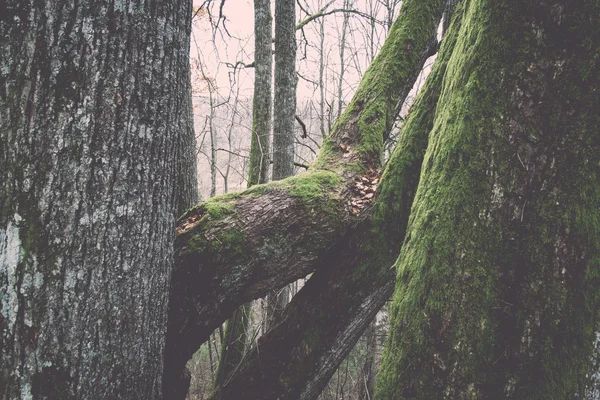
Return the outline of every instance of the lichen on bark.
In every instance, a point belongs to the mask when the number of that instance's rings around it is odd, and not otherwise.
[[[189,153],[193,149],[189,70],[189,45],[191,0],[170,4],[151,0],[139,5],[110,1],[56,1],[48,2],[31,1],[3,2],[0,6],[0,52],[0,218],[0,396],[4,398],[37,398],[154,399],[162,397],[161,381],[169,281],[172,265],[174,216],[196,193],[180,191],[176,183],[193,182],[195,164]]]

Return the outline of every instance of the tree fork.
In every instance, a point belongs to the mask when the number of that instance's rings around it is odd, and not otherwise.
[[[360,195],[353,186],[369,170],[371,174],[379,168],[384,138],[395,117],[395,105],[409,93],[424,62],[438,46],[431,26],[436,25],[444,2],[440,0],[419,1],[407,0],[381,51],[367,71],[353,99],[333,128],[316,161],[307,173],[280,181],[254,187],[244,192],[217,197],[195,207],[179,218],[175,250],[176,264],[172,280],[171,301],[165,358],[165,387],[186,386],[183,377],[184,365],[213,330],[229,317],[237,306],[313,272],[320,265],[330,265],[335,253],[332,249],[341,245],[343,238],[358,220],[361,207],[351,205]]]
[[[327,268],[319,268],[291,302],[272,330],[259,339],[258,345],[245,359],[238,371],[213,399],[227,400],[236,398],[237,393],[245,393],[248,399],[274,398],[307,400],[317,398],[338,366],[345,358],[369,323],[393,292],[395,271],[391,268],[399,253],[420,173],[421,165],[432,127],[445,69],[454,47],[460,20],[456,20],[455,27],[445,39],[438,59],[422,93],[418,98],[404,126],[397,146],[384,172],[372,207],[371,218],[365,221],[350,235],[347,246],[340,253],[343,258]],[[442,10],[441,4],[435,16],[437,22],[431,20],[431,34],[435,34]]]

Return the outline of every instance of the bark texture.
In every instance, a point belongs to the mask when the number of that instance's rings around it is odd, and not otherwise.
[[[271,0],[254,0],[255,61],[255,73],[253,103],[253,125],[250,158],[250,173],[247,187],[267,182],[270,163],[270,138],[272,117],[271,112],[272,86],[272,31]]]
[[[464,12],[464,21],[447,70],[405,242],[397,264],[398,272],[391,318],[391,331],[378,381],[376,399],[474,398],[543,399],[595,398],[597,356],[593,349],[597,339],[599,302],[600,184],[599,80],[600,6],[597,2],[543,1],[498,2],[483,0],[470,0]]]
[[[358,288],[360,282],[337,261],[348,248],[348,231],[369,213],[371,200],[363,198],[357,185],[362,179],[376,179],[384,140],[399,109],[396,105],[406,98],[425,60],[437,49],[436,33],[444,3],[439,0],[407,1],[381,52],[369,68],[354,97],[326,140],[318,159],[307,173],[278,182],[255,186],[245,192],[218,197],[196,207],[180,219],[176,244],[176,266],[170,302],[178,312],[169,315],[166,356],[165,380],[172,382],[173,394],[170,399],[182,398],[187,391],[183,370],[186,362],[215,328],[232,315],[234,309],[248,300],[259,297],[320,268],[323,276],[305,291],[305,302],[310,300],[309,290],[325,289],[328,278],[336,281],[332,286],[343,294],[343,285],[338,285],[335,275],[325,272],[333,266],[346,272],[339,279],[350,279],[349,287]],[[327,352],[333,361],[315,375],[316,367],[307,359],[303,362],[310,367],[293,381],[287,393],[298,396],[309,381],[315,379],[307,396],[316,396],[369,322],[394,289],[388,274],[388,287],[364,291],[362,300],[369,306],[361,308],[358,301],[354,309],[359,315],[360,324],[354,325],[345,310],[346,319],[332,328],[336,334],[330,338],[340,351]],[[407,143],[408,149],[399,159],[411,166],[404,169],[418,175],[422,151],[414,150]],[[339,303],[335,294],[323,296],[308,313]],[[386,267],[394,262],[402,236],[396,241],[390,241],[397,250],[383,249],[381,257],[389,257]],[[265,387],[266,393],[274,388],[278,391],[286,390],[281,381],[274,379]],[[319,341],[317,350],[309,352],[315,362],[319,353],[330,345]],[[392,206],[393,212],[405,212],[411,203],[402,201],[402,205]],[[396,202],[398,192],[390,191],[388,200],[382,205]],[[396,231],[393,220],[386,220],[384,211],[380,218]],[[403,176],[397,183],[411,188]],[[326,336],[331,332],[323,329],[318,337]],[[282,374],[290,374],[290,369],[283,369]],[[363,263],[362,271],[369,271]]]
[[[296,88],[297,80],[295,67],[296,51],[296,43],[295,34],[296,30],[295,17],[295,0],[275,0],[275,79],[273,151],[273,180],[279,180],[294,175],[294,129],[296,109]]]
[[[269,152],[272,115],[271,114],[272,84],[272,28],[271,5],[270,0],[254,0],[255,68],[255,74],[253,104],[253,125],[250,156],[250,164],[248,182],[248,187],[268,182],[268,175],[270,164],[270,156]],[[216,388],[227,382],[227,378],[237,367],[243,356],[247,342],[247,332],[250,321],[250,303],[246,303],[238,308],[227,322],[221,350],[221,355],[215,384]]]
[[[432,121],[447,56],[441,56],[434,73],[435,78],[418,102],[422,105],[406,124],[416,124],[419,129],[409,130],[411,134],[402,136],[398,146],[383,175],[372,208],[362,216],[372,215],[345,239],[343,247],[338,247],[335,262],[328,261],[320,267],[290,303],[271,331],[259,339],[258,345],[245,359],[238,371],[214,398],[233,399],[242,392],[250,399],[274,398],[287,399],[315,399],[378,311],[392,293],[394,271],[390,269],[399,252],[418,179]],[[368,80],[379,71],[379,67],[393,60],[401,64],[412,53],[402,50],[398,58],[394,50],[405,49],[407,41],[422,60],[409,65],[403,76],[398,70],[392,70],[407,81],[398,81],[398,85],[413,86],[408,80],[413,79],[412,67],[419,71],[429,53],[429,44],[434,40],[444,5],[444,1],[418,2],[407,1],[383,49],[364,79]],[[372,129],[383,135],[388,126],[385,118],[391,118],[388,113],[382,112],[369,120]],[[396,101],[381,99],[392,113]],[[362,116],[356,111],[357,104],[353,101],[347,109]],[[454,42],[450,41],[443,55],[449,55]]]
[[[182,204],[175,199],[182,194],[174,186],[187,178],[180,175],[192,162],[183,147],[192,147],[189,73],[189,45],[191,1],[167,2],[150,0],[143,3],[104,1],[8,1],[0,6],[0,147],[0,397],[8,399],[31,398],[68,399],[160,399],[169,285],[172,267],[174,215]]]

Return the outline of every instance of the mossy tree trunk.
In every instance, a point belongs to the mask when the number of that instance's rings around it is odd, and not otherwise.
[[[174,214],[194,199],[195,191],[176,189],[176,182],[193,185],[192,128],[189,68],[189,46],[191,1],[169,2],[150,0],[140,4],[109,1],[74,1],[58,0],[49,2],[29,1],[10,1],[0,4],[0,264],[0,397],[4,399],[161,399],[168,291],[172,269]]]
[[[353,99],[327,139],[317,161],[307,173],[281,181],[253,187],[244,192],[217,197],[197,206],[180,218],[176,243],[177,260],[171,294],[171,303],[176,311],[170,314],[167,341],[165,379],[181,383],[185,363],[212,331],[231,315],[237,306],[283,286],[314,271],[332,265],[347,245],[347,234],[357,222],[368,217],[370,199],[365,199],[357,188],[357,182],[364,178],[376,179],[384,140],[397,112],[397,103],[406,97],[425,60],[437,47],[435,32],[444,1],[430,0],[425,2],[407,1],[401,22],[396,23],[381,53],[373,62]],[[391,292],[390,287],[375,296],[383,302]],[[376,309],[367,306],[368,312],[360,318],[371,319]],[[325,382],[329,367],[319,379]],[[351,335],[355,342],[360,333]],[[302,386],[299,380],[296,391]]]
[[[404,125],[417,128],[408,130],[400,136],[399,143],[382,176],[370,213],[370,218],[360,223],[356,230],[349,235],[343,246],[338,247],[335,262],[327,261],[323,267],[318,269],[290,303],[271,331],[260,338],[256,349],[252,351],[224,390],[214,396],[220,399],[234,399],[236,394],[243,391],[250,398],[315,399],[381,307],[392,294],[394,273],[391,268],[399,252],[417,184],[439,94],[439,90],[449,56],[452,52],[456,36],[448,35],[429,82],[417,102],[416,110]],[[399,43],[417,37],[424,43],[435,37],[445,2],[414,2],[406,1],[390,36]],[[414,36],[415,28],[417,23],[424,36]],[[379,128],[384,131],[386,124],[380,122]],[[385,45],[379,57],[386,53]]]
[[[455,50],[448,64],[404,246],[397,263],[398,272],[391,316],[391,331],[377,385],[377,399],[505,398],[510,399],[547,399],[598,398],[597,350],[600,271],[600,60],[600,3],[593,1],[506,1],[470,0],[464,11],[464,19]]]

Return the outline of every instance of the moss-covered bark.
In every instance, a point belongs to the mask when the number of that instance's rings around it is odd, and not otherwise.
[[[367,71],[360,88],[323,147],[318,160],[307,174],[264,185],[260,185],[240,194],[217,198],[199,206],[182,217],[176,245],[177,263],[171,293],[172,312],[167,340],[165,379],[170,382],[167,387],[179,386],[184,379],[181,372],[185,363],[213,329],[230,316],[236,306],[264,294],[265,290],[279,287],[318,268],[328,269],[348,247],[339,247],[340,241],[359,220],[368,217],[368,212],[359,218],[361,207],[354,208],[352,202],[361,196],[355,184],[366,175],[373,177],[380,166],[380,153],[396,113],[398,104],[403,103],[426,59],[437,48],[436,31],[444,5],[444,0],[407,0],[381,52]],[[294,390],[300,390],[302,380],[314,373],[314,368],[300,376]],[[389,266],[397,254],[392,251]],[[353,278],[352,285],[356,286],[360,280]],[[361,203],[362,208],[370,204],[368,200]],[[323,346],[318,351],[328,348]]]
[[[335,123],[330,134],[324,144],[316,164],[318,166],[328,165],[328,170],[342,161],[346,164],[350,161],[369,167],[379,167],[384,142],[398,114],[399,110],[410,90],[426,59],[437,51],[437,36],[435,30],[439,21],[440,8],[444,6],[445,0],[434,0],[420,1],[408,0],[403,2],[399,16],[394,23],[382,48],[365,73],[353,98],[342,115]],[[347,156],[334,161],[335,155],[345,154]]]
[[[444,42],[444,46],[424,91],[417,101],[415,111],[409,116],[397,147],[384,172],[371,211],[371,219],[364,222],[350,235],[344,246],[339,248],[336,262],[326,268],[318,269],[285,310],[285,315],[277,320],[275,327],[260,339],[256,349],[248,355],[238,372],[214,398],[233,399],[242,392],[250,399],[276,398],[283,399],[315,399],[376,313],[392,293],[394,272],[390,267],[396,259],[402,243],[412,201],[419,180],[420,170],[434,116],[446,65],[455,42],[456,35],[450,35]],[[430,35],[434,35],[443,9],[442,1],[430,16]],[[423,2],[422,12],[430,11]]]
[[[600,8],[597,2],[539,1],[502,2],[471,0],[466,8],[457,46],[448,66],[405,242],[397,263],[398,273],[392,311],[392,329],[378,381],[376,399],[501,398],[530,399],[559,399],[584,398],[590,391],[598,316],[600,192],[599,78]]]
[[[325,144],[317,161],[308,174],[253,188],[241,194],[219,198],[204,204],[182,217],[176,248],[177,261],[171,300],[174,305],[167,340],[165,379],[173,381],[172,388],[185,379],[181,372],[187,360],[215,327],[231,314],[235,306],[264,293],[264,289],[273,289],[318,268],[327,269],[348,249],[348,237],[344,245],[337,246],[340,241],[357,222],[368,217],[368,211],[360,217],[361,207],[353,208],[353,200],[361,197],[355,183],[366,175],[372,177],[380,166],[380,155],[383,143],[397,112],[397,105],[403,103],[427,57],[437,48],[436,31],[444,5],[444,0],[410,1],[405,4],[381,52],[366,73],[360,88]],[[353,289],[344,290],[345,285],[337,285],[342,289],[322,298],[332,303],[349,297]],[[315,373],[314,366],[298,377],[293,386],[297,392]],[[396,250],[385,249],[389,266],[396,255],[400,239],[394,243]],[[321,178],[336,179],[335,184],[328,183],[325,191],[319,183]],[[348,287],[356,288],[360,280],[350,274]],[[235,245],[229,247],[227,235],[233,234],[237,241]],[[385,298],[388,289],[377,290],[377,299]],[[357,339],[364,328],[352,331],[352,341]],[[329,365],[319,378],[319,382],[332,371]],[[313,355],[328,348],[325,343]],[[343,322],[334,329],[345,331]],[[373,307],[360,317],[377,311]],[[361,204],[368,205],[369,199]]]
[[[275,288],[279,288],[312,272],[326,255],[329,249],[337,243],[349,227],[348,214],[345,207],[343,182],[337,174],[326,171],[312,171],[286,180],[252,187],[244,192],[215,197],[191,209],[179,219],[175,244],[176,263],[172,277],[169,318],[165,356],[165,391],[170,399],[185,397],[187,390],[185,365],[202,343],[208,339],[209,334],[231,316],[237,307],[253,299],[262,297]]]

